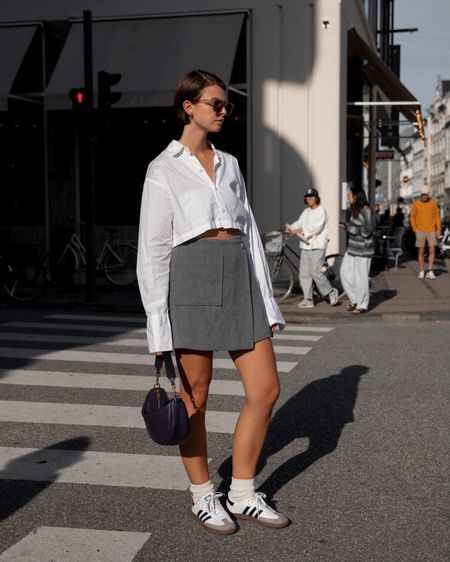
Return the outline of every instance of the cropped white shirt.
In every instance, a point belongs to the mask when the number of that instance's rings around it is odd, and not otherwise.
[[[244,180],[235,157],[211,147],[214,151],[214,183],[198,160],[187,147],[174,140],[148,167],[143,190],[140,219],[137,266],[137,276],[142,300],[147,316],[147,339],[150,353],[173,350],[171,326],[169,317],[168,304],[170,261],[172,248],[211,229],[238,229],[251,259],[264,302],[269,325],[277,324],[281,330],[284,326],[284,321],[273,295],[268,267],[261,241],[247,197]]]

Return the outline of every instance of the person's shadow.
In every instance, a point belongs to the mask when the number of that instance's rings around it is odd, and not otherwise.
[[[5,519],[24,506],[56,481],[60,470],[77,463],[82,456],[84,451],[88,449],[91,439],[85,435],[56,443],[44,449],[40,449],[11,460],[0,472],[0,521]],[[64,455],[52,455],[50,450],[59,450],[64,449]]]
[[[345,425],[354,421],[353,410],[355,404],[360,378],[369,371],[368,366],[354,365],[343,368],[341,372],[310,383],[286,402],[273,416],[257,470],[257,473],[261,472],[270,456],[277,453],[299,438],[309,438],[309,446],[307,450],[288,459],[263,481],[259,487],[270,497],[292,479],[296,477],[319,459],[335,450]],[[230,456],[223,462],[218,471],[223,480],[219,487],[220,492],[228,489],[231,481],[232,458]]]

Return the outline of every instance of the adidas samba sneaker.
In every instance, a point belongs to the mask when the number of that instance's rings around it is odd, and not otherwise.
[[[268,505],[264,499],[266,495],[260,492],[256,492],[252,498],[239,502],[233,502],[228,495],[227,502],[227,507],[231,514],[235,516],[238,519],[243,519],[252,520],[262,526],[274,528],[282,528],[287,526],[290,524],[290,520],[285,516],[279,513]]]
[[[217,492],[209,492],[194,504],[192,506],[192,513],[194,518],[206,529],[214,533],[226,535],[235,533],[237,529],[234,522],[223,507],[219,499],[224,494]]]

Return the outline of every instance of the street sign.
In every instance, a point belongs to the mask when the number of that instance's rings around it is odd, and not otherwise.
[[[385,150],[383,151],[377,151],[376,154],[376,159],[379,160],[392,160],[394,157],[394,151],[392,150]]]

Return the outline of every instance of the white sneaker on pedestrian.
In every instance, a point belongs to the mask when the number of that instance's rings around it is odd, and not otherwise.
[[[436,277],[433,271],[434,270],[429,270],[426,274],[425,276],[427,279],[434,280],[436,279]]]
[[[424,270],[420,270],[418,276],[419,279],[424,279],[425,277],[425,272]]]
[[[235,533],[237,529],[236,525],[222,505],[219,498],[225,494],[217,492],[209,492],[194,504],[192,506],[192,513],[195,519],[205,528],[213,533],[226,535]]]
[[[314,305],[313,301],[304,299],[299,303],[297,305],[298,308],[313,308],[314,306]]]
[[[339,302],[339,294],[337,289],[335,288],[329,293],[328,298],[329,296],[329,301],[332,306],[336,306]]]
[[[233,502],[228,495],[227,502],[227,508],[236,518],[241,519],[253,520],[256,523],[265,527],[278,528],[286,527],[290,524],[290,520],[285,516],[279,513],[267,504],[264,499],[266,495],[260,492],[256,492],[251,498],[240,502]]]

